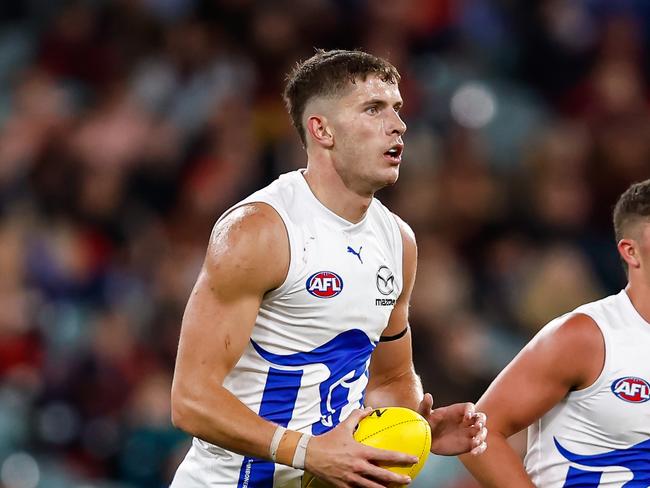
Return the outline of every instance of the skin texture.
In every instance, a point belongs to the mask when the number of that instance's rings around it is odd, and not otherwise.
[[[183,321],[172,391],[172,419],[175,425],[190,434],[238,453],[269,459],[269,447],[276,425],[259,417],[222,386],[224,378],[233,368],[247,345],[263,295],[280,285],[286,277],[290,259],[288,238],[280,216],[267,204],[252,204],[235,209],[219,221],[214,228],[201,272],[188,302]],[[331,210],[351,222],[360,222],[369,206],[375,191],[396,181],[399,173],[399,161],[383,155],[392,146],[399,145],[406,127],[397,114],[402,101],[397,87],[370,76],[366,81],[358,80],[341,97],[309,101],[305,110],[308,162],[305,178],[315,196]],[[461,404],[431,411],[431,395],[422,396],[421,384],[412,366],[410,332],[400,340],[379,344],[371,359],[371,382],[366,390],[371,406],[403,405],[420,410],[429,419],[436,437],[434,444],[440,453],[451,454],[484,449],[484,417],[474,413],[472,404]],[[413,464],[417,459],[405,454],[368,447],[354,441],[352,434],[358,422],[373,411],[369,408],[356,411],[330,432],[312,438],[308,444],[305,463],[308,470],[337,487],[380,487],[390,483],[407,484],[410,479],[380,468],[376,464]],[[404,289],[389,320],[385,335],[397,334],[408,325],[408,304],[415,277],[417,254],[413,232],[399,219],[404,246]]]
[[[490,417],[489,449],[479,457],[461,456],[461,460],[484,487],[534,487],[533,483],[526,473],[521,460],[506,441],[508,437],[522,430],[544,415],[570,392],[588,387],[598,378],[604,365],[605,353],[604,339],[598,327],[591,318],[577,313],[561,321],[555,321],[544,328],[515,358],[494,381],[476,405]],[[629,282],[626,291],[636,309],[646,321],[650,323],[650,302],[647,298],[650,292],[650,223],[646,219],[631,224],[617,246],[619,253],[627,265]]]
[[[375,192],[384,187],[395,183],[399,175],[399,163],[386,158],[384,153],[394,145],[403,145],[402,136],[406,130],[406,126],[399,116],[402,100],[397,85],[384,82],[373,76],[369,76],[366,81],[359,80],[339,98],[317,99],[308,103],[305,110],[304,123],[307,131],[309,162],[305,177],[316,197],[335,213],[352,222],[358,222],[363,218]]]

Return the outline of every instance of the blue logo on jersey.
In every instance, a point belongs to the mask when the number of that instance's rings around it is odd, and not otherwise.
[[[329,271],[320,271],[310,276],[306,282],[306,288],[309,293],[319,298],[331,298],[340,294],[343,288],[343,281],[340,276],[333,272]]]
[[[554,438],[555,445],[561,455],[569,461],[585,468],[596,468],[621,467],[630,471],[634,477],[621,486],[625,488],[647,488],[650,484],[650,439],[625,449],[621,449],[593,455],[582,455],[571,452],[565,448]],[[589,470],[572,467],[568,471],[564,487],[597,488],[600,484],[600,479],[605,470]]]
[[[340,334],[328,342],[311,351],[285,355],[274,354],[265,350],[255,342],[251,340],[253,347],[263,358],[274,365],[289,367],[299,367],[314,364],[323,364],[329,372],[329,376],[319,386],[321,420],[312,425],[312,434],[317,435],[327,432],[340,422],[341,409],[348,404],[348,393],[350,389],[362,376],[367,375],[367,364],[371,354],[376,345],[368,337],[365,333],[357,329],[351,329]],[[280,398],[285,398],[288,392],[279,390],[275,394]]]
[[[367,363],[377,343],[372,343],[365,333],[357,329],[351,329],[340,334],[325,344],[311,351],[286,355],[275,354],[265,350],[251,338],[251,344],[262,357],[272,364],[269,369],[259,411],[261,417],[286,427],[291,419],[302,381],[303,369],[306,365],[321,364],[329,371],[329,375],[319,386],[320,420],[312,424],[312,434],[317,435],[327,432],[339,423],[342,408],[348,404],[348,394],[351,387],[363,376],[367,376]],[[275,466],[273,462],[246,456],[242,462],[237,488],[272,488]],[[292,366],[296,369],[285,369]]]
[[[361,254],[362,246],[360,247],[358,252],[354,250],[351,246],[347,246],[347,252],[352,254],[356,256],[363,265],[363,259],[362,261]]]
[[[259,355],[275,366],[297,368],[292,370],[270,367],[260,405],[259,416],[286,427],[291,419],[302,381],[303,367],[312,364],[323,364],[329,372],[329,376],[319,385],[321,418],[311,426],[312,434],[316,435],[325,433],[335,427],[341,421],[341,411],[348,403],[348,394],[352,386],[364,376],[368,376],[367,365],[373,350],[377,344],[372,342],[365,333],[356,328],[340,334],[330,341],[311,351],[286,355],[276,354],[266,351],[251,339],[251,343]],[[272,486],[275,466],[272,462],[246,456],[243,460],[239,475],[238,488]]]

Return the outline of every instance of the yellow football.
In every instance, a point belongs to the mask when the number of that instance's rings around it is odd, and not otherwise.
[[[354,434],[354,440],[373,447],[407,453],[418,457],[419,462],[411,466],[382,466],[391,471],[409,476],[414,479],[423,467],[429,454],[431,443],[431,432],[428,422],[416,412],[407,408],[399,407],[387,407],[376,409],[368,416],[361,420]],[[328,484],[318,480],[306,472],[302,480],[302,488],[327,488]]]

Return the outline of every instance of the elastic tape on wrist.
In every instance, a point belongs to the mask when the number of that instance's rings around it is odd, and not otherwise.
[[[304,470],[305,466],[305,461],[307,446],[312,436],[307,434],[303,433],[296,447],[292,463],[293,468]]]
[[[285,433],[286,429],[282,426],[278,426],[275,431],[269,448],[269,453],[271,458],[275,463],[279,445],[284,433]]]

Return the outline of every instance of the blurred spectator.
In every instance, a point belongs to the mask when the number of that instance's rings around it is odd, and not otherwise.
[[[650,118],[648,103],[650,9],[644,1],[546,0],[529,5],[521,2],[424,0],[380,1],[309,0],[273,2],[241,0],[42,1],[3,3],[0,13],[0,487],[15,488],[90,486],[105,487],[165,487],[186,449],[187,438],[169,425],[169,391],[181,316],[215,219],[234,202],[282,173],[305,164],[280,96],[285,71],[317,47],[363,48],[391,59],[401,70],[407,145],[400,184],[379,194],[417,231],[420,261],[411,314],[416,365],[437,404],[477,399],[487,384],[547,319],[620,288],[625,280],[610,241],[610,211],[615,198],[630,182],[650,177]],[[434,457],[415,486],[475,487],[457,462]]]

